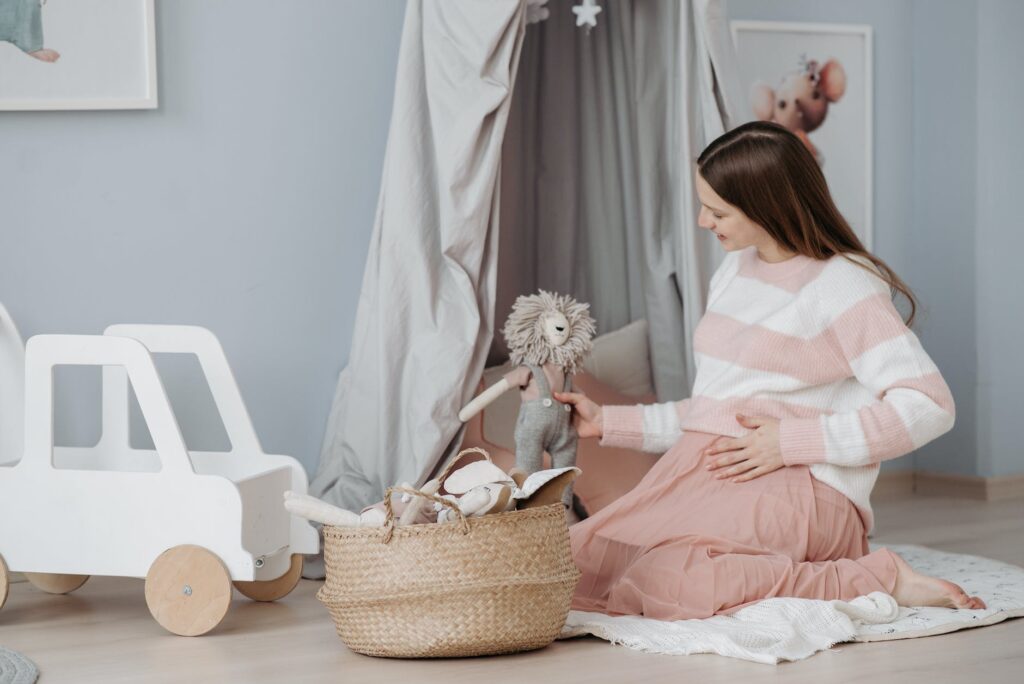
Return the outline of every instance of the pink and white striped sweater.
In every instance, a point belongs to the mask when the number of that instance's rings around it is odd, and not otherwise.
[[[940,372],[893,305],[888,287],[867,259],[851,256],[872,268],[871,272],[838,255],[822,261],[800,255],[778,263],[763,262],[752,247],[729,253],[711,279],[707,308],[693,336],[697,371],[691,398],[664,404],[604,407],[603,416],[604,434],[601,443],[663,453],[676,443],[684,429],[738,437],[750,431],[737,423],[735,413],[779,418],[781,449],[785,465],[808,464],[813,476],[845,494],[860,509],[869,532],[874,524],[869,499],[881,462],[910,452],[953,428],[955,413],[953,397]]]

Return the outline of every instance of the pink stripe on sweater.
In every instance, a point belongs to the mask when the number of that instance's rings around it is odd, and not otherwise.
[[[717,399],[705,396],[692,397],[690,409],[683,419],[682,426],[684,430],[689,429],[731,436],[741,436],[751,431],[736,420],[736,414],[740,413],[750,417],[764,417],[780,419],[816,419],[822,415],[831,415],[834,411],[776,400],[746,397],[737,397],[725,399]]]
[[[748,324],[717,312],[707,311],[701,320],[694,334],[694,351],[747,368],[784,374],[798,379],[810,385],[824,384],[845,379],[852,374],[850,367],[839,355],[839,350],[826,334],[807,339],[774,331],[762,326]]]
[[[782,419],[811,419],[816,421],[818,416],[831,415],[833,411],[775,400],[744,397],[718,399],[699,395],[675,403],[680,416],[680,424],[683,431],[692,430],[736,437],[748,433],[749,429],[742,426],[735,417],[739,413],[751,417],[764,417]],[[602,410],[603,434],[600,444],[604,446],[615,446],[640,450],[643,446],[644,430],[643,406],[604,406]],[[819,460],[823,460],[824,447],[816,450]]]
[[[643,446],[643,407],[638,405],[631,406],[603,406],[602,411],[602,436],[600,446],[614,446],[631,449],[641,450]]]
[[[914,449],[914,444],[906,425],[894,407],[884,401],[874,403],[861,408],[858,412],[860,421],[868,445],[871,461],[876,462],[906,454]]]
[[[908,427],[893,405],[885,401],[884,398],[858,409],[858,418],[867,445],[870,459],[874,463],[901,456],[914,450],[915,446]],[[822,422],[818,420],[789,420],[781,422],[780,431],[780,444],[786,465],[817,463],[838,460],[834,454],[830,459],[825,446],[825,439]],[[936,403],[941,409],[953,416],[954,408],[952,396],[940,373],[932,373],[922,377],[902,379],[894,383],[887,391],[896,388],[905,388],[919,391]]]
[[[858,409],[858,418],[868,449],[869,458],[874,463],[901,456],[914,450],[915,446],[908,427],[893,405],[885,401],[884,392],[881,399]],[[817,463],[838,460],[836,453],[829,459],[822,420],[783,420],[780,426],[780,446],[786,465]],[[927,396],[943,410],[954,415],[953,397],[941,375],[936,372],[917,378],[907,378],[894,382],[886,391],[897,388],[913,389]]]
[[[738,275],[761,281],[790,292],[796,293],[809,283],[816,279],[828,264],[828,260],[820,260],[802,255],[795,256],[783,262],[771,263],[762,262],[757,255],[756,248],[740,253],[739,258]]]
[[[955,406],[953,397],[950,390],[940,372],[936,371],[917,378],[905,378],[893,383],[891,387],[899,387],[913,389],[921,392],[927,396],[942,409],[951,415],[955,415]]]
[[[821,463],[829,461],[821,416],[834,415],[835,411],[777,400],[743,397],[720,399],[698,395],[676,403],[682,430],[693,430],[737,437],[750,432],[735,419],[738,413],[753,417],[766,417],[780,419],[780,446],[786,465]],[[858,409],[858,416],[873,463],[913,451],[914,445],[907,427],[891,404],[879,401]],[[642,449],[644,433],[643,408],[639,406],[604,406],[603,411],[604,436],[601,445]],[[890,388],[906,388],[922,392],[944,410],[952,414],[954,409],[953,399],[940,373],[932,373],[925,376],[898,380]]]
[[[694,351],[747,368],[785,374],[812,385],[825,384],[850,377],[852,373],[848,360],[853,360],[879,344],[909,333],[888,295],[882,293],[862,300],[839,315],[826,331],[812,338],[803,338],[778,332],[755,324],[748,324],[714,311],[706,312],[694,333]]]
[[[890,296],[884,292],[861,300],[839,315],[829,327],[828,332],[841,346],[846,359],[853,360],[879,344],[904,335],[909,331],[893,304]]]
[[[792,418],[782,420],[779,427],[780,441],[780,450],[782,454],[784,464],[788,466],[826,462],[826,448],[821,418]]]

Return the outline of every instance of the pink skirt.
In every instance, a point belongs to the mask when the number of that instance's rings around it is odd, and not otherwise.
[[[778,596],[848,600],[874,591],[893,592],[896,576],[896,563],[886,548],[870,554],[861,515],[847,497],[812,476],[807,466],[785,467],[741,484],[715,479],[699,452],[720,436],[687,431],[631,492],[569,529],[574,560],[582,573],[571,608],[617,615],[632,614],[667,620],[702,618],[733,611],[758,600]]]

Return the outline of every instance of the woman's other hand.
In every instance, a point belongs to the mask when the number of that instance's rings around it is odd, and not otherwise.
[[[554,392],[553,396],[559,401],[573,406],[573,424],[580,438],[595,437],[602,437],[603,433],[602,408],[583,394],[579,392]]]
[[[715,479],[731,478],[731,482],[744,482],[784,467],[780,446],[779,429],[780,420],[766,417],[749,417],[737,413],[737,421],[743,426],[754,431],[737,438],[721,438],[703,452],[708,460],[706,468],[716,472]]]

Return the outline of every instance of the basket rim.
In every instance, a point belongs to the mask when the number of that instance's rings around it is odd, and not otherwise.
[[[536,517],[540,519],[564,515],[564,505],[557,501],[556,503],[529,509],[518,509],[474,517],[467,517],[466,521],[470,528],[522,522]],[[460,519],[441,523],[422,523],[394,526],[393,533],[395,537],[402,537],[455,532],[462,534],[460,530],[462,524]],[[336,539],[351,538],[355,539],[380,537],[382,545],[387,530],[387,526],[367,527],[357,527],[330,525],[324,524],[322,529],[325,540],[329,537]]]
[[[428,589],[409,591],[389,592],[385,594],[368,594],[364,592],[356,594],[338,594],[327,591],[326,583],[317,591],[316,598],[324,603],[345,603],[349,605],[375,602],[385,600],[407,599],[427,596],[452,595],[483,589],[519,588],[533,586],[556,585],[578,581],[582,574],[579,569],[574,567],[575,572],[569,572],[545,578],[523,578],[503,579],[499,581],[490,580],[462,581],[457,584],[445,585],[435,585]]]

